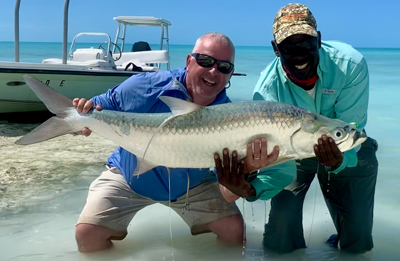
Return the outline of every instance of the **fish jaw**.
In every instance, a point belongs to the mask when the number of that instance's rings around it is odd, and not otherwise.
[[[356,131],[356,132],[353,137],[353,148],[359,145],[360,145],[367,140],[368,137],[364,131]]]
[[[365,132],[363,131],[354,131],[353,133],[349,134],[349,138],[346,141],[339,144],[338,143],[338,148],[343,152],[350,150],[362,144],[367,138],[367,136]]]

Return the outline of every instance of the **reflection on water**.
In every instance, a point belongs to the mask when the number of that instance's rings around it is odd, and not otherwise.
[[[252,204],[239,200],[238,205],[245,215],[247,238],[246,248],[224,246],[217,242],[215,236],[211,234],[191,236],[188,227],[174,212],[163,206],[156,204],[139,212],[129,226],[129,233],[126,239],[116,243],[114,249],[106,253],[87,255],[78,253],[75,243],[74,234],[75,223],[84,204],[89,185],[104,169],[103,164],[117,145],[95,134],[88,137],[66,135],[46,142],[28,146],[16,146],[14,141],[34,128],[37,124],[14,124],[0,121],[0,163],[0,232],[1,260],[229,260],[396,260],[400,241],[400,210],[398,206],[398,193],[393,184],[393,165],[385,164],[386,156],[381,163],[380,176],[378,180],[374,232],[375,248],[371,252],[361,255],[350,255],[329,247],[323,243],[335,231],[317,183],[313,183],[307,195],[304,210],[304,232],[308,248],[284,255],[264,252],[261,246],[263,227],[269,211],[269,202],[259,201]],[[172,226],[173,246],[172,251],[170,236],[170,225]],[[388,201],[385,196],[391,196]]]

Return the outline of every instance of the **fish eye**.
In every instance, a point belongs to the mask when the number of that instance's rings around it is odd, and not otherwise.
[[[339,128],[335,130],[334,134],[334,138],[340,139],[341,138],[344,136],[345,136],[344,130],[341,128]]]

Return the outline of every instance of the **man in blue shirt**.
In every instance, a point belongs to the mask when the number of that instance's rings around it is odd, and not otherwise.
[[[321,41],[321,35],[317,28],[316,22],[311,12],[306,6],[299,4],[289,4],[279,10],[274,20],[273,29],[274,38],[272,44],[276,57],[261,74],[253,94],[253,100],[265,100],[289,103],[332,118],[336,118],[349,123],[355,122],[359,131],[365,128],[367,115],[369,88],[369,77],[367,64],[363,56],[348,44],[330,41]],[[373,249],[372,232],[374,197],[378,165],[376,157],[377,144],[371,137],[359,147],[342,154],[331,138],[324,136],[316,141],[315,150],[316,158],[297,161],[297,179],[272,199],[269,220],[265,227],[264,247],[281,252],[287,252],[306,247],[304,239],[302,223],[302,209],[305,196],[316,173],[327,205],[338,234],[332,236],[327,242],[336,247],[352,252],[360,253]],[[260,175],[268,170],[262,170]]]
[[[156,167],[139,176],[132,175],[137,165],[136,156],[119,146],[108,160],[108,169],[91,184],[87,202],[79,218],[76,228],[76,238],[79,250],[83,252],[93,252],[109,249],[112,245],[111,240],[122,240],[127,234],[127,227],[137,212],[143,208],[155,203],[159,203],[174,209],[190,227],[193,235],[209,232],[215,233],[222,240],[242,244],[244,237],[244,226],[242,217],[235,203],[228,203],[224,198],[224,191],[217,182],[215,174],[208,169],[173,168]],[[154,73],[145,73],[133,76],[104,94],[94,97],[90,100],[76,98],[72,101],[78,112],[87,113],[91,108],[141,113],[155,113],[170,112],[169,107],[160,100],[159,96],[170,96],[192,101],[197,104],[207,106],[230,102],[225,89],[234,71],[235,48],[229,38],[219,33],[208,33],[198,39],[192,53],[187,56],[185,68],[168,71],[161,71]],[[293,180],[293,176],[282,175],[281,190]],[[248,195],[256,199],[264,194],[263,190],[254,190]],[[279,151],[275,151],[268,158],[276,158]],[[84,129],[81,134],[89,136],[90,130]],[[269,163],[267,161],[257,163],[265,166]],[[263,148],[266,149],[266,141],[263,141]]]

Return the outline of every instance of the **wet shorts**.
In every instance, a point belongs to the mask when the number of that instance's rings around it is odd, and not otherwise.
[[[207,224],[229,216],[240,214],[239,210],[235,203],[230,203],[226,202],[219,190],[219,184],[216,182],[211,182],[201,184],[189,190],[188,199],[185,195],[170,203],[167,201],[155,201],[149,198],[141,196],[132,190],[119,170],[115,167],[103,172],[96,180],[91,183],[86,204],[78,220],[78,224],[83,223],[103,226],[119,232],[123,232],[127,233],[127,227],[137,212],[147,206],[158,203],[171,207],[189,226],[193,235],[210,232]],[[188,206],[185,204],[189,202]]]

